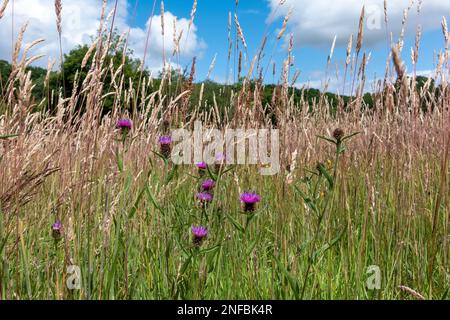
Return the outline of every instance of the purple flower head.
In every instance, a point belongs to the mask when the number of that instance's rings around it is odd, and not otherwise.
[[[51,226],[52,232],[52,234],[55,240],[57,240],[59,239],[61,235],[62,223],[58,220]]]
[[[205,180],[202,184],[202,186],[201,184],[203,190],[208,191],[212,190],[215,186],[216,185],[215,181],[211,179],[209,179]]]
[[[213,195],[211,193],[207,192],[201,192],[196,195],[197,199],[204,203],[211,202],[213,199]]]
[[[55,231],[60,231],[62,227],[62,224],[59,220],[55,222],[52,226],[52,230]]]
[[[241,202],[246,203],[254,204],[260,202],[262,197],[255,193],[245,192],[240,197]]]
[[[172,138],[169,136],[161,136],[159,139],[160,149],[162,156],[167,159],[170,157],[171,153],[171,148]]]
[[[244,204],[244,211],[247,212],[251,212],[255,211],[255,207],[256,203],[260,202],[262,197],[255,193],[245,192],[240,197],[241,202],[245,203]]]
[[[205,175],[206,174],[207,166],[206,162],[200,162],[196,163],[196,165],[198,169],[198,173],[201,177]]]
[[[193,241],[194,245],[199,246],[201,246],[202,243],[205,238],[207,237],[208,233],[208,229],[202,226],[192,226],[191,230],[193,237]]]
[[[118,120],[116,124],[116,128],[124,130],[131,130],[132,126],[133,125],[131,120],[129,119],[124,119],[126,118]]]
[[[170,145],[172,142],[172,138],[169,136],[161,136],[159,139],[160,146],[161,145]]]
[[[199,238],[203,238],[207,237],[208,233],[208,229],[202,226],[192,226],[192,228],[191,228],[193,236]]]
[[[206,162],[200,162],[196,163],[197,168],[201,170],[205,170],[207,169],[207,165]]]

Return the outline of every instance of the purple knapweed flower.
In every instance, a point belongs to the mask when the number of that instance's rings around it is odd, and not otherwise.
[[[200,162],[196,163],[197,168],[202,170],[206,170],[207,168],[207,163],[205,162]]]
[[[202,176],[206,173],[207,167],[207,166],[206,162],[198,162],[197,164],[196,162],[196,167],[197,165],[199,175]]]
[[[255,209],[256,203],[260,202],[261,200],[261,196],[255,193],[248,192],[244,192],[246,193],[241,194],[240,199],[243,204],[244,202],[244,211],[247,212],[253,212]]]
[[[196,246],[201,246],[205,238],[207,237],[208,233],[208,229],[202,226],[192,226],[191,230],[193,237],[193,244]]]
[[[202,189],[206,191],[208,191],[212,190],[215,186],[216,185],[215,181],[211,179],[206,179],[208,180],[203,181],[201,185]]]
[[[169,136],[161,136],[159,139],[159,143],[162,145],[170,145],[172,142],[172,138]]]
[[[54,239],[58,240],[61,236],[62,223],[58,220],[51,226],[52,232],[52,236],[53,234]]]
[[[213,199],[213,195],[211,193],[207,192],[201,192],[196,195],[197,198],[200,202],[205,203],[211,202]]]
[[[124,131],[126,131],[131,130],[133,125],[131,120],[126,118],[118,120],[116,124],[116,128],[121,129]]]
[[[169,136],[161,136],[159,139],[161,154],[167,159],[169,158],[171,154],[171,150],[172,138]]]

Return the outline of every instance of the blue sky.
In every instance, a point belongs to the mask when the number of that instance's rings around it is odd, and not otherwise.
[[[277,74],[274,79],[269,70],[264,82],[278,82],[283,59],[287,57],[287,42],[292,33],[294,42],[294,64],[291,75],[298,69],[302,72],[296,86],[308,83],[313,87],[320,88],[325,76],[327,59],[333,39],[337,36],[337,43],[330,69],[330,91],[342,91],[342,81],[334,79],[336,65],[341,79],[344,72],[346,46],[350,33],[356,37],[361,9],[365,4],[366,14],[365,33],[363,51],[370,55],[367,73],[368,81],[376,76],[383,77],[388,53],[388,46],[384,21],[383,0],[285,0],[283,5],[279,5],[280,0],[240,0],[236,12],[248,46],[247,66],[243,68],[245,73],[252,59],[257,52],[264,34],[268,31],[268,38],[263,65],[269,65],[273,60],[277,66]],[[181,41],[183,45],[180,60],[172,59],[172,63],[188,68],[194,55],[198,58],[196,80],[201,81],[206,78],[210,64],[217,53],[217,59],[211,78],[220,82],[225,82],[229,73],[227,66],[227,54],[228,50],[227,33],[229,11],[234,17],[236,0],[199,0],[193,27],[187,40],[185,31]],[[410,72],[412,71],[410,49],[414,47],[416,26],[420,24],[423,30],[417,71],[428,75],[434,68],[437,53],[445,47],[441,25],[443,17],[450,19],[450,1],[434,0],[387,0],[388,18],[388,31],[392,32],[394,41],[398,41],[405,9],[409,7],[404,46],[402,55]],[[28,21],[28,29],[23,41],[30,42],[45,37],[45,41],[31,52],[45,56],[35,63],[46,68],[49,59],[57,59],[59,55],[58,38],[55,26],[53,0],[15,0],[14,34],[16,35],[21,25]],[[177,29],[187,31],[192,7],[194,0],[165,0],[165,13],[166,35],[163,43],[161,35],[160,1],[156,1],[155,17],[153,21],[146,66],[156,72],[161,68],[163,52],[170,58],[173,44],[173,19],[176,19]],[[63,51],[67,52],[76,45],[89,43],[92,35],[97,33],[102,0],[63,0]],[[129,43],[137,58],[143,58],[147,28],[153,5],[153,0],[120,0],[115,23],[121,33],[131,28]],[[0,38],[11,39],[11,12],[7,11],[0,21]],[[0,58],[8,60],[11,55],[11,41],[2,41],[0,45]],[[277,42],[276,37],[283,23],[283,19],[290,11],[290,17],[283,38]],[[108,12],[113,8],[114,0],[108,0]],[[137,9],[135,17],[132,12],[137,1]],[[230,68],[234,67],[233,54]],[[416,14],[420,3],[420,15]],[[233,20],[233,38],[235,37]]]
[[[207,76],[209,67],[216,54],[217,54],[215,69],[212,77],[222,81],[226,80],[227,68],[228,42],[227,38],[228,34],[228,23],[229,11],[234,15],[235,5],[235,0],[223,1],[199,0],[197,10],[194,22],[197,27],[199,36],[206,42],[206,48],[198,54],[198,62],[197,66],[198,78],[202,79]],[[265,0],[245,0],[240,2],[237,13],[244,32],[245,39],[249,48],[249,55],[253,56],[259,46],[266,24],[266,20],[270,13],[270,9]],[[178,17],[189,17],[191,12],[193,1],[165,0],[165,10],[171,12]],[[144,25],[152,11],[153,1],[145,1],[145,3],[139,4],[135,20],[133,24],[137,26]],[[155,14],[160,14],[160,4],[157,2]],[[136,0],[129,0],[130,5],[134,6]],[[159,23],[159,21],[154,21],[154,23]]]
[[[214,55],[217,54],[216,64],[212,78],[221,81],[226,80],[227,70],[227,52],[228,48],[227,37],[228,14],[235,11],[235,0],[222,1],[199,0],[195,20],[198,31],[198,36],[206,43],[206,47],[198,54],[199,58],[197,66],[197,81],[205,78]],[[299,40],[294,49],[295,62],[294,69],[298,69],[302,72],[298,82],[304,83],[310,81],[311,85],[317,87],[324,76],[328,54],[334,37],[330,34],[327,42],[325,37],[322,42],[302,44],[302,33],[294,38]],[[249,50],[250,59],[255,55],[268,25],[269,17],[273,8],[268,0],[241,0],[238,7],[237,12]],[[422,37],[419,62],[417,66],[417,70],[426,74],[433,69],[436,53],[444,47],[444,41],[440,25],[442,16],[448,15],[448,6],[444,5],[433,26],[425,28]],[[386,40],[370,41],[362,50],[372,53],[367,75],[368,79],[383,76],[388,52],[388,45]],[[415,43],[415,31],[417,23],[422,23],[422,17],[418,16],[414,7],[410,11],[404,47],[404,58],[407,63],[409,71],[413,71],[410,61],[410,49]],[[192,6],[192,1],[165,0],[165,10],[170,12],[179,17],[189,17]],[[335,74],[337,62],[341,73],[345,58],[347,37],[338,42],[333,59],[330,74]],[[266,57],[270,56],[275,44],[275,39],[284,19],[281,13],[269,28],[269,41],[266,47]],[[134,23],[137,26],[145,24],[152,9],[153,1],[147,1],[139,5]],[[282,60],[286,58],[287,51],[285,42],[280,40],[273,51],[273,59],[280,69]],[[392,26],[395,41],[399,33],[401,23],[399,19],[394,17],[391,25],[397,22],[398,26]],[[353,30],[357,31],[358,16],[354,16],[354,26]],[[273,80],[271,75],[266,77],[267,82],[278,81],[278,76]],[[156,6],[156,15],[160,12],[159,1]],[[286,35],[296,30],[288,28]],[[385,27],[383,19],[382,30],[385,36]],[[135,0],[129,0],[131,6],[135,5]],[[293,9],[298,10],[302,8],[301,4]],[[366,35],[370,35],[370,30],[365,29]],[[299,32],[308,33],[305,28]],[[306,1],[298,0],[297,3]],[[403,9],[407,7],[406,2]],[[358,7],[357,12],[362,9]]]

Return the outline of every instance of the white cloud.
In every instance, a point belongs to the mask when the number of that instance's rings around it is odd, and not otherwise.
[[[434,78],[436,74],[436,70],[419,70],[416,72],[416,76],[421,76],[430,78]],[[410,73],[407,75],[412,76],[413,76],[413,73]]]
[[[316,0],[312,1],[306,0],[286,0],[286,3],[277,9],[280,0],[267,0],[275,17],[284,17],[292,7],[293,11],[288,26],[294,33],[296,45],[308,45],[329,46],[336,34],[338,38],[338,44],[345,44],[351,34],[357,35],[360,13],[364,4],[366,9],[365,44],[370,46],[382,41],[386,41],[386,33],[384,21],[384,15],[383,0]],[[415,4],[409,12],[408,34],[414,33],[417,21],[422,25],[424,31],[440,29],[443,15],[450,19],[450,1],[434,0],[423,0],[420,16],[417,18],[417,6],[418,0],[414,0]],[[408,7],[410,0],[395,0],[388,2],[389,27],[396,38],[400,34],[403,11]]]
[[[205,42],[198,37],[196,25],[192,25],[188,35],[189,25],[189,19],[177,17],[167,10],[164,14],[164,42],[162,35],[161,15],[154,16],[151,28],[151,33],[149,39],[147,58],[147,66],[152,69],[159,68],[163,65],[163,54],[164,52],[167,60],[172,60],[172,65],[176,65],[176,57],[172,57],[174,46],[174,19],[176,19],[176,31],[177,37],[182,30],[182,36],[180,42],[180,50],[181,58],[186,58],[196,56],[201,57],[203,51],[206,47]],[[132,28],[130,33],[129,44],[134,51],[137,57],[144,57],[145,43],[147,36],[147,29],[150,23],[150,19],[146,25],[145,29],[137,28]]]
[[[344,80],[342,77],[336,78],[336,75],[328,74],[322,71],[314,71],[309,74],[307,81],[300,81],[295,84],[295,87],[300,89],[304,88],[309,89],[317,89],[321,91],[325,89],[325,84],[327,84],[327,92],[349,95],[352,84],[352,78],[348,75],[345,85],[346,90],[344,93]],[[367,77],[365,83],[363,93],[372,93],[379,89],[379,86],[383,79],[376,77]],[[416,76],[422,76],[435,79],[436,75],[436,70],[416,70]],[[395,74],[391,80],[393,83],[396,79]],[[413,72],[411,72],[407,75],[412,78]],[[360,83],[355,83],[356,87]],[[355,91],[360,88],[354,88]]]
[[[44,38],[45,42],[34,49],[31,54],[45,54],[48,58],[59,59],[59,48],[54,9],[54,1],[46,0],[15,0],[14,12],[15,36],[23,23],[30,22],[23,43],[29,43],[39,38]],[[91,43],[91,38],[97,34],[100,21],[100,16],[102,4],[102,0],[64,0],[63,4],[62,23],[63,34],[62,43],[65,54],[77,45]],[[187,41],[189,19],[183,18],[178,18],[169,11],[165,11],[165,23],[164,50],[166,54],[167,60],[171,59],[173,47],[173,21],[176,20],[177,34],[183,29],[183,36],[181,40],[181,59],[189,59],[194,55],[201,55],[206,46],[203,40],[199,38],[195,24],[191,28]],[[163,44],[161,32],[161,16],[154,16],[149,41],[146,63],[147,67],[154,70],[162,66]],[[11,54],[11,26],[11,1],[9,7],[0,21],[0,59],[10,60]],[[150,18],[144,27],[131,27],[128,45],[134,52],[136,58],[143,58]],[[130,28],[128,21],[131,17],[132,8],[129,7],[127,0],[119,0],[115,23],[119,33],[126,32]],[[43,58],[35,64],[42,66],[47,66],[47,58]],[[107,14],[114,8],[111,2],[107,9]]]

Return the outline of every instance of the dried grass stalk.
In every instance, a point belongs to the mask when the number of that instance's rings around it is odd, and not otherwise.
[[[8,5],[9,1],[10,0],[4,0],[1,6],[0,7],[0,20],[4,15],[4,13]]]

